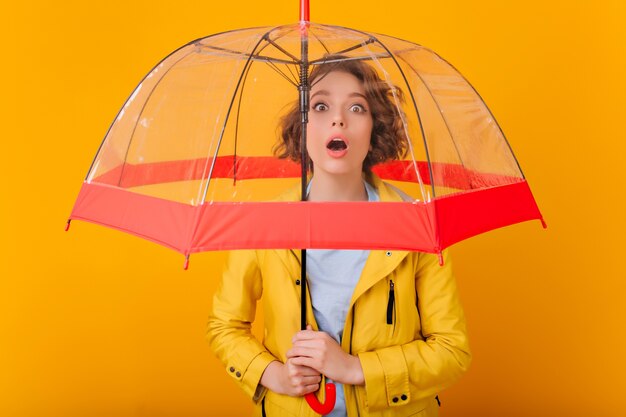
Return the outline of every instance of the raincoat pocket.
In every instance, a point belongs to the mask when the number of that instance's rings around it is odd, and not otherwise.
[[[268,391],[265,396],[259,408],[264,409],[266,417],[301,416],[301,406],[305,403],[302,397],[292,397],[290,396],[277,394],[271,391]]]
[[[413,414],[409,414],[408,417],[437,417],[439,408],[437,400],[433,398],[425,400],[425,408]]]
[[[427,398],[419,401],[410,403],[404,406],[391,408],[385,411],[382,415],[392,417],[438,417],[438,409],[436,400],[433,398]]]
[[[368,411],[366,401],[366,395],[363,387],[355,387],[354,393],[359,410],[366,410],[366,412],[361,411],[358,415],[362,416],[377,417],[438,417],[438,408],[436,400],[433,398],[427,398],[417,401],[411,402],[403,406],[397,407],[389,407],[381,410],[373,411]]]

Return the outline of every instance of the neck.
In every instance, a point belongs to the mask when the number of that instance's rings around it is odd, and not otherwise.
[[[310,190],[308,198],[309,201],[367,201],[368,197],[363,180],[362,176],[360,172],[342,175],[328,174],[322,172],[318,172],[312,177]]]

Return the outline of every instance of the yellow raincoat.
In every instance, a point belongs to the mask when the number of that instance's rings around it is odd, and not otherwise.
[[[457,380],[469,365],[470,359],[465,320],[449,260],[444,250],[445,266],[440,266],[436,255],[401,251],[371,251],[352,297],[343,332],[342,349],[360,358],[365,380],[365,386],[343,386],[348,416],[410,416],[430,417],[438,414],[436,395]],[[262,403],[268,417],[283,416],[316,416],[302,397],[291,397],[277,394],[258,386],[262,375],[270,361],[278,360],[284,363],[293,337],[300,329],[300,266],[299,251],[281,250],[232,251],[220,287],[215,295],[208,325],[208,337],[213,351],[226,366],[226,370],[257,405],[255,414],[260,415]],[[256,339],[250,332],[258,300],[262,300],[265,330],[263,343]],[[373,184],[378,190],[381,201],[402,201],[396,190],[374,177]],[[309,296],[307,307],[307,321],[317,330]],[[391,285],[394,291],[393,314],[387,317]],[[284,197],[294,200],[299,199],[299,189]]]

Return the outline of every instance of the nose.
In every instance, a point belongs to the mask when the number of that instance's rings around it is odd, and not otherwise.
[[[345,124],[343,115],[341,111],[336,111],[332,119],[332,127],[341,127],[341,128],[345,127]]]

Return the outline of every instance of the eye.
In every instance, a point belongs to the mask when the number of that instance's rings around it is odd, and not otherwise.
[[[324,103],[316,103],[318,104],[314,104],[313,109],[316,111],[324,111],[328,110],[328,106]]]
[[[355,104],[350,107],[350,111],[352,112],[359,113],[363,113],[367,111],[363,105],[359,104]]]

